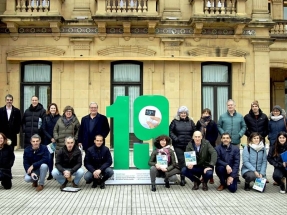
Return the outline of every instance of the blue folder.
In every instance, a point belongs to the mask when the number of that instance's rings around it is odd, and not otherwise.
[[[287,163],[287,151],[286,151],[281,154],[282,161]],[[284,168],[287,170],[287,167]]]

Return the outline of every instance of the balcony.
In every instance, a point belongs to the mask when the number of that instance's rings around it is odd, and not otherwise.
[[[276,24],[274,26],[270,31],[270,36],[273,38],[286,38],[287,36],[287,20],[273,20]]]
[[[22,13],[33,13],[46,12],[50,11],[50,0],[16,0],[16,8],[15,10],[17,14]]]

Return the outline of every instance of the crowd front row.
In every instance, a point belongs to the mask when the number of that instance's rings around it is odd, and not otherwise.
[[[240,151],[238,147],[231,144],[231,137],[229,133],[223,133],[221,136],[221,143],[214,148],[207,140],[203,139],[201,131],[195,131],[191,140],[188,144],[185,151],[189,152],[194,151],[196,155],[196,165],[188,164],[181,168],[176,162],[174,151],[171,148],[171,141],[168,136],[162,135],[157,138],[154,144],[155,148],[150,157],[149,164],[150,166],[151,190],[156,192],[156,177],[163,177],[166,189],[170,187],[169,181],[177,181],[176,173],[186,177],[194,183],[192,190],[198,190],[201,184],[204,191],[208,190],[207,182],[213,177],[214,169],[220,181],[220,186],[216,189],[219,191],[226,189],[233,193],[237,191],[237,184],[240,161]],[[92,188],[96,188],[99,184],[100,189],[105,189],[105,181],[109,179],[114,173],[111,167],[113,161],[110,151],[104,144],[104,138],[100,135],[95,135],[94,144],[85,151],[84,166],[88,171],[85,173],[82,167],[82,153],[75,141],[74,137],[69,136],[64,139],[65,145],[56,152],[56,162],[51,174],[57,181],[60,185],[61,190],[65,188],[69,182],[72,187],[77,188],[83,175],[87,184],[92,183]],[[274,166],[273,179],[280,187],[280,193],[286,193],[286,187],[284,179],[287,177],[286,162],[282,161],[281,154],[287,151],[287,134],[281,131],[277,136],[275,143],[269,151],[268,156],[261,135],[255,132],[250,135],[247,146],[243,148],[241,173],[245,181],[244,190],[250,191],[250,184],[254,182],[256,178],[266,178],[267,161]],[[51,155],[46,146],[41,144],[41,137],[36,134],[31,137],[31,145],[24,150],[23,161],[25,172],[25,181],[32,183],[32,187],[35,187],[37,191],[43,190],[44,186],[45,178],[49,170],[48,166]],[[14,163],[15,157],[13,149],[9,145],[9,141],[3,133],[0,133],[0,177],[1,185],[6,189],[12,188],[12,174],[11,170]],[[162,167],[157,161],[157,155],[165,155],[168,163],[167,167]],[[185,186],[185,180],[181,177],[180,185]]]

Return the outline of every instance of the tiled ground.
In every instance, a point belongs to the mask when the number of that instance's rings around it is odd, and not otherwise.
[[[80,185],[82,190],[76,193],[60,192],[59,186],[55,180],[49,181],[46,184],[43,191],[37,193],[33,187],[29,184],[25,183],[23,177],[24,173],[22,165],[22,150],[15,151],[16,157],[16,161],[13,170],[14,177],[13,182],[13,186],[11,190],[5,190],[0,186],[1,205],[0,214],[19,214],[23,215],[40,214],[98,214],[102,215],[109,214],[124,214],[128,215],[141,214],[175,215],[204,214],[261,214],[287,214],[287,194],[279,194],[279,187],[268,184],[265,192],[261,193],[254,191],[247,192],[243,190],[243,183],[240,184],[237,192],[232,194],[225,190],[221,192],[215,191],[219,183],[217,176],[215,179],[215,185],[209,185],[209,191],[205,192],[201,190],[195,191],[191,190],[192,184],[188,180],[187,186],[183,187],[176,185],[172,185],[170,189],[166,189],[163,185],[157,185],[157,192],[150,192],[150,185],[127,185],[107,186],[105,190],[89,188],[92,185],[86,185],[82,178]],[[272,166],[268,166],[268,177],[272,183]]]

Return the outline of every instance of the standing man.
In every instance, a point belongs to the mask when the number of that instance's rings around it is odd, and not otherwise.
[[[215,171],[220,180],[220,186],[216,189],[219,191],[223,191],[226,187],[232,193],[236,192],[237,188],[237,175],[239,170],[240,160],[240,152],[239,148],[231,144],[231,137],[229,133],[223,133],[221,137],[221,144],[215,147],[215,149],[217,152],[217,161]]]
[[[30,141],[31,137],[35,134],[40,134],[38,135],[43,136],[41,131],[41,126],[44,118],[46,114],[46,112],[41,103],[40,104],[37,96],[32,96],[31,100],[31,104],[29,108],[25,110],[22,121],[23,131],[24,134],[25,132],[24,147],[25,148],[28,146],[30,146]],[[41,138],[44,139],[43,137]]]
[[[12,150],[14,150],[14,147],[17,146],[17,135],[20,131],[21,123],[21,115],[20,110],[12,105],[13,103],[13,96],[9,94],[5,96],[6,105],[4,107],[0,108],[0,132],[2,132],[6,137],[12,141],[11,145]]]
[[[98,104],[94,102],[91,102],[89,106],[90,111],[89,115],[83,117],[81,121],[81,124],[78,136],[78,140],[79,146],[82,146],[84,150],[86,150],[95,144],[93,142],[96,135],[101,135],[103,138],[103,143],[105,143],[105,139],[109,133],[110,131],[109,123],[108,122],[107,117],[99,113],[98,112]]]
[[[260,110],[258,101],[255,101],[251,103],[251,108],[248,114],[245,115],[244,120],[246,124],[247,128],[245,135],[248,137],[246,138],[250,137],[250,134],[254,132],[256,132],[260,134],[263,138],[263,142],[265,143],[265,139],[268,134],[268,123],[269,121],[267,115],[263,113],[261,109]]]

